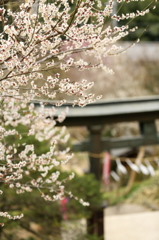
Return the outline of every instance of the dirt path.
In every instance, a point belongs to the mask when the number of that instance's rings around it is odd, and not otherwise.
[[[141,206],[135,205],[124,205],[117,209],[118,208],[114,209],[113,208],[105,210],[105,240],[159,240],[159,211],[154,212],[150,212],[145,208]]]

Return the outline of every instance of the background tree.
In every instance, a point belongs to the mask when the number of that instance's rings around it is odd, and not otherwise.
[[[134,32],[132,32],[123,39],[123,40],[130,41],[134,41],[140,37],[140,40],[143,41],[158,41],[159,39],[159,20],[158,9],[159,3],[156,2],[156,8],[150,10],[149,14],[148,14],[143,17],[142,16],[132,19],[134,20],[129,23],[129,26],[133,28],[133,27],[138,26],[138,29]],[[117,12],[120,8],[119,13],[124,13],[124,14],[133,12],[137,12],[136,11],[137,8],[140,12],[141,11],[146,8],[147,8],[148,5],[152,3],[150,2],[152,1],[147,0],[143,1],[133,2],[129,4],[123,3],[118,4],[117,8]],[[128,20],[124,20],[119,23],[119,26],[127,24]],[[146,28],[146,32],[145,30]],[[142,33],[142,37],[141,35]]]

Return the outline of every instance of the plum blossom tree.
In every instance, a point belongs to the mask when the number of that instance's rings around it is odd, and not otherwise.
[[[111,69],[107,68],[102,60],[110,55],[118,54],[121,50],[121,47],[114,44],[128,34],[130,30],[134,32],[137,27],[131,29],[126,25],[120,27],[107,25],[107,19],[111,18],[119,21],[123,19],[132,19],[149,12],[149,6],[143,11],[127,14],[117,15],[113,14],[113,6],[114,2],[110,0],[104,7],[100,0],[93,1],[89,0],[60,0],[56,1],[36,0],[29,0],[25,3],[22,3],[19,7],[19,11],[13,12],[10,9],[6,10],[2,6],[0,10],[0,19],[4,30],[0,33],[0,90],[2,96],[11,96],[25,98],[34,98],[45,97],[53,100],[57,100],[57,94],[61,93],[64,95],[73,95],[77,97],[73,102],[73,105],[77,104],[83,106],[95,100],[94,94],[85,94],[85,91],[91,87],[94,83],[88,82],[84,78],[81,82],[67,78],[61,79],[60,72],[67,72],[74,68],[78,71],[82,71],[86,69],[101,68],[107,72],[112,73]],[[58,106],[66,102],[65,98],[60,101],[56,101],[56,105]],[[76,53],[84,53],[82,58],[75,59]],[[92,61],[88,63],[85,59],[85,55],[91,56]],[[45,72],[50,73],[46,78],[44,75]]]
[[[73,154],[69,152],[69,148],[62,151],[58,150],[57,144],[67,142],[69,135],[65,133],[65,126],[60,130],[55,127],[56,121],[60,121],[64,119],[66,113],[62,113],[54,120],[52,119],[55,113],[55,109],[44,109],[44,105],[42,103],[38,110],[35,110],[34,104],[27,105],[27,101],[23,100],[23,101],[12,98],[5,98],[1,100],[0,138],[0,162],[1,160],[0,169],[0,182],[5,184],[11,188],[15,189],[16,193],[19,194],[26,192],[31,192],[35,187],[39,190],[41,197],[48,201],[54,201],[63,199],[65,192],[71,197],[72,193],[64,191],[64,183],[68,180],[72,179],[74,175],[73,173],[66,179],[59,181],[58,178],[60,173],[59,171],[53,172],[52,169],[68,162]],[[23,140],[26,136],[30,136],[33,134],[38,141],[50,140],[50,144],[49,151],[40,155],[35,154],[34,144],[26,144]],[[13,217],[7,212],[0,212],[0,216],[6,217],[10,219],[14,219],[21,218],[23,215]],[[21,133],[17,130],[19,125],[26,126],[25,132]],[[85,202],[79,199],[79,201],[84,205],[88,205]],[[13,142],[8,140],[9,136],[13,138]],[[1,195],[4,192],[0,191]],[[30,173],[34,171],[34,174]]]
[[[1,123],[0,132],[0,181],[15,189],[17,193],[22,193],[26,191],[31,192],[34,188],[38,188],[43,198],[48,201],[54,201],[60,199],[64,196],[64,183],[66,179],[61,182],[58,181],[59,172],[51,174],[51,169],[55,166],[66,163],[72,156],[67,148],[65,151],[58,151],[56,147],[60,141],[66,142],[68,135],[65,135],[65,129],[63,128],[58,132],[55,126],[56,121],[61,121],[66,117],[64,112],[54,121],[55,109],[44,109],[44,105],[41,104],[40,110],[35,110],[34,105],[26,105],[32,100],[39,100],[44,99],[53,101],[56,106],[59,106],[66,102],[66,96],[75,97],[72,104],[82,106],[101,98],[91,93],[87,94],[87,90],[93,86],[93,82],[88,82],[84,79],[80,81],[75,79],[65,78],[61,78],[61,72],[67,72],[72,70],[83,71],[87,69],[101,68],[108,73],[113,73],[105,64],[104,59],[111,55],[116,55],[123,51],[120,46],[115,45],[117,41],[128,35],[130,31],[135,31],[137,27],[130,29],[128,24],[120,27],[114,26],[107,24],[107,18],[114,19],[118,21],[125,19],[131,20],[141,15],[143,16],[149,12],[150,5],[142,11],[123,15],[113,14],[113,10],[114,0],[109,0],[105,5],[99,0],[59,0],[55,1],[41,0],[29,0],[20,5],[18,10],[14,12],[10,9],[6,10],[3,4],[0,7],[0,20],[1,24],[0,43],[0,98],[1,110],[0,119]],[[19,123],[28,126],[28,130],[24,135],[30,135],[35,134],[37,139],[49,139],[51,144],[49,152],[40,156],[35,155],[34,146],[25,144],[17,145],[13,142],[11,146],[7,141],[7,136],[14,136],[18,138],[23,138],[16,128]],[[0,216],[8,217],[13,219],[23,217],[21,216],[12,216],[8,213],[4,212],[0,212]],[[30,175],[30,170],[34,170],[37,174],[36,177]],[[23,182],[23,175],[28,176],[28,182]],[[62,94],[62,100],[58,100],[58,94]],[[48,189],[48,194],[44,193],[43,189]],[[86,56],[90,56],[91,61],[86,59]],[[80,200],[82,204],[86,205],[88,204]],[[68,193],[71,197],[73,193]],[[72,174],[69,179],[73,178]]]

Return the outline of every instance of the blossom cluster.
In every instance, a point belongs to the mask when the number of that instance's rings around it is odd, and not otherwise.
[[[76,68],[78,72],[87,69],[100,68],[111,74],[112,70],[105,66],[103,59],[108,56],[117,54],[121,51],[121,47],[114,45],[117,41],[129,34],[129,26],[112,27],[106,23],[107,17],[119,21],[125,19],[132,19],[138,16],[143,16],[149,12],[149,8],[143,11],[135,11],[137,12],[124,15],[115,15],[113,12],[114,1],[110,0],[104,6],[101,1],[97,0],[93,1],[89,0],[83,1],[79,0],[75,1],[63,0],[54,1],[38,0],[29,0],[20,5],[20,11],[12,12],[10,9],[6,10],[2,7],[0,9],[0,20],[3,26],[3,30],[0,36],[0,94],[3,96],[11,96],[25,98],[32,95],[32,98],[41,98],[57,100],[58,98],[57,94],[62,93],[64,98],[61,102],[57,101],[57,106],[61,105],[66,102],[66,96],[76,96],[76,99],[73,103],[73,105],[77,104],[83,106],[96,100],[95,94],[88,94],[84,92],[92,87],[93,83],[88,83],[84,80],[80,81],[60,77],[62,72],[66,72]],[[85,54],[92,57],[92,62],[85,61]],[[79,53],[85,53],[80,58]],[[13,20],[9,24],[9,19]],[[101,96],[98,96],[98,100]]]
[[[58,149],[58,143],[64,144],[68,141],[69,136],[66,132],[66,127],[60,128],[55,126],[57,121],[59,121],[60,117],[56,116],[56,111],[54,107],[46,108],[45,109],[42,103],[37,107],[33,104],[28,104],[28,102],[6,97],[0,99],[1,106],[0,111],[0,181],[8,185],[10,189],[15,189],[16,193],[19,194],[26,192],[31,192],[35,188],[39,190],[42,198],[48,201],[52,201],[61,200],[66,193],[65,189],[65,182],[72,179],[74,176],[73,172],[67,179],[59,180],[60,171],[54,169],[54,168],[58,169],[59,165],[66,164],[73,155],[68,147],[62,151]],[[42,141],[46,140],[50,142],[49,151],[40,155],[36,154],[34,145],[24,143],[23,138],[24,138],[33,134],[38,141]],[[16,219],[22,217],[22,215],[18,216],[12,216],[5,212],[0,212],[0,216],[6,217],[10,219]],[[21,133],[18,127],[21,125],[25,126],[26,131]],[[10,136],[14,137],[14,141],[9,139]],[[88,203],[80,202],[84,205]],[[63,119],[66,113],[63,113]],[[71,193],[67,193],[69,197]],[[2,190],[0,193],[3,194]]]
[[[0,33],[0,145],[0,181],[6,184],[18,194],[26,192],[31,192],[35,187],[39,190],[43,198],[48,201],[55,201],[63,198],[65,191],[65,182],[73,178],[73,174],[66,179],[59,181],[59,171],[54,172],[52,169],[66,163],[72,156],[68,149],[61,151],[58,148],[58,144],[67,142],[69,137],[64,126],[60,130],[55,127],[57,121],[62,122],[66,116],[67,110],[55,117],[56,112],[55,108],[46,108],[40,103],[36,110],[34,104],[28,104],[32,100],[38,100],[39,103],[42,99],[54,101],[56,106],[60,106],[66,102],[66,97],[73,99],[73,105],[85,106],[87,104],[101,98],[87,91],[93,86],[93,82],[89,82],[84,79],[80,79],[80,71],[89,70],[96,68],[100,68],[109,73],[113,72],[105,64],[105,60],[108,56],[118,54],[122,51],[121,47],[116,45],[116,42],[126,36],[131,31],[135,31],[137,28],[129,29],[128,24],[120,27],[112,26],[106,22],[108,18],[119,21],[125,19],[131,20],[136,17],[146,15],[149,11],[149,7],[143,11],[120,16],[113,13],[114,1],[110,0],[104,5],[102,1],[98,0],[59,0],[55,1],[37,0],[28,0],[19,6],[19,10],[14,12],[10,9],[5,9],[3,5],[0,6],[0,21],[2,29]],[[24,136],[34,135],[40,141],[46,140],[50,141],[50,148],[48,152],[37,156],[34,144],[27,144],[22,141]],[[67,77],[67,72],[73,69],[79,71],[79,79],[71,79]],[[6,217],[10,219],[16,219],[23,216],[19,215],[12,217],[8,212],[0,212],[0,216]],[[19,124],[27,127],[27,132],[21,133],[18,129]],[[19,139],[19,143],[14,142],[10,143],[8,139],[12,136],[15,139]],[[84,205],[89,205],[81,199],[74,198]],[[72,193],[68,192],[67,194],[72,197]],[[4,193],[0,189],[0,194]],[[32,174],[33,171],[38,174]],[[87,55],[90,56],[88,61]]]

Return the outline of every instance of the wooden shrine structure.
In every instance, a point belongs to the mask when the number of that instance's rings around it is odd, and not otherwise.
[[[77,144],[73,145],[72,152],[81,152],[86,151],[90,153],[90,173],[93,173],[99,181],[101,177],[101,163],[100,158],[93,157],[96,155],[100,155],[103,151],[109,151],[113,149],[130,147],[133,148],[138,148],[141,146],[159,144],[159,135],[157,131],[155,120],[159,119],[159,96],[152,96],[154,97],[137,98],[121,100],[107,101],[94,103],[82,108],[78,106],[72,107],[68,103],[68,105],[64,105],[58,108],[58,113],[64,110],[66,106],[70,107],[66,119],[62,123],[58,123],[58,126],[87,126],[90,133],[89,139]],[[139,126],[140,132],[139,136],[130,137],[110,138],[102,138],[101,136],[104,125],[115,123],[128,122],[134,122],[138,122]],[[93,228],[90,228],[89,233],[96,234],[102,238],[100,239],[104,239],[103,218],[103,211],[104,210],[100,209],[92,214],[92,218],[88,220],[88,227],[93,226]],[[54,103],[50,102],[46,107],[50,107]]]

